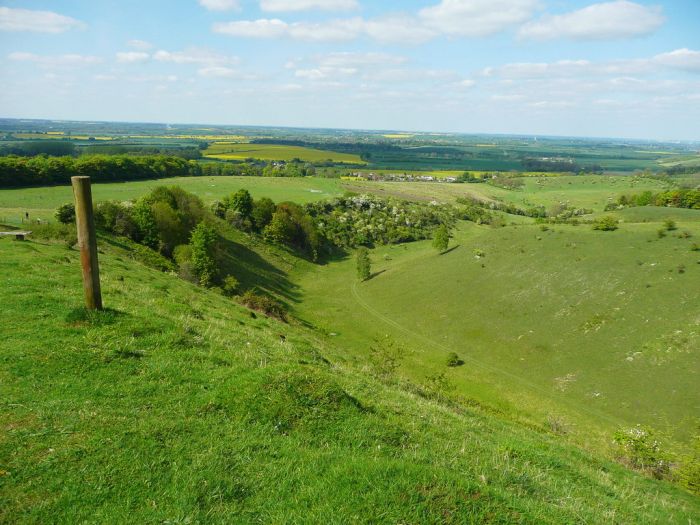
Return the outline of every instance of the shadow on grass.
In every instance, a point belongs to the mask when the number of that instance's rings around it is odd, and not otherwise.
[[[440,253],[440,255],[444,255],[449,253],[459,248],[461,245],[458,244]]]
[[[257,289],[271,295],[277,296],[287,301],[298,303],[301,299],[299,287],[290,281],[287,273],[271,264],[256,252],[241,244],[225,238],[219,238],[221,249],[218,258],[219,267],[224,275],[229,274],[235,276],[245,290]]]
[[[90,310],[84,307],[79,307],[69,311],[65,318],[65,322],[72,326],[104,326],[114,324],[118,318],[126,315],[125,313],[115,309],[107,308],[100,310]]]
[[[368,280],[374,279],[376,277],[386,272],[388,270],[384,269],[379,271],[378,271],[371,274]]]

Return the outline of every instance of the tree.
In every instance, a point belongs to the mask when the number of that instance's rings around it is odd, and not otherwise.
[[[276,208],[275,204],[271,199],[264,197],[254,201],[253,205],[252,214],[251,214],[254,227],[257,231],[262,231],[271,221]]]
[[[203,222],[196,226],[192,233],[190,244],[192,248],[191,262],[193,270],[201,285],[206,286],[210,286],[213,282],[216,275],[216,263],[214,257],[214,251],[217,239],[217,235],[214,229]]]
[[[67,224],[75,222],[75,208],[74,204],[70,203],[66,203],[58,207],[55,213],[55,216],[58,221],[64,224]]]
[[[441,253],[448,249],[449,241],[449,232],[446,226],[443,224],[436,229],[433,239],[433,247]]]
[[[368,249],[364,247],[360,247],[357,251],[356,255],[357,267],[357,275],[360,280],[365,281],[369,279],[371,275],[371,262],[369,257],[369,253]]]
[[[249,219],[253,208],[253,201],[252,197],[248,191],[244,189],[242,189],[224,198],[223,205],[229,210],[233,210],[239,213],[242,219]]]

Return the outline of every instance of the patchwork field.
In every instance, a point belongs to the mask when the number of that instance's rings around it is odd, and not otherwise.
[[[214,142],[204,153],[207,157],[225,160],[244,160],[249,158],[268,161],[291,161],[297,159],[304,161],[315,162],[331,161],[337,163],[362,164],[366,163],[358,155],[304,147],[272,144],[245,144],[229,142]]]

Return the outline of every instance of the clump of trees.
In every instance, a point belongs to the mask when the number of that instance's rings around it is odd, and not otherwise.
[[[401,243],[430,238],[434,230],[441,224],[452,224],[457,216],[456,210],[452,206],[410,202],[367,195],[356,195],[306,205],[306,209],[316,224],[320,234],[332,245],[343,248],[351,248],[364,245]]]
[[[679,208],[700,209],[700,189],[679,188],[671,190],[655,193],[648,190],[638,194],[626,195],[621,195],[615,203],[611,203],[607,205],[606,210],[642,206],[658,206]]]

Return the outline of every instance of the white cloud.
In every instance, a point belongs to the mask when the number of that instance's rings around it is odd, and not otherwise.
[[[700,73],[700,51],[692,50],[685,48],[669,52],[656,55],[653,60],[656,63],[671,68]]]
[[[73,18],[49,11],[45,11],[0,7],[0,31],[21,32],[31,32],[50,33],[55,34],[65,32],[72,29],[84,27],[83,23]]]
[[[138,51],[132,51],[128,52],[117,52],[116,57],[117,61],[121,63],[138,63],[147,61],[150,57],[149,53]]]
[[[357,9],[359,6],[356,0],[260,0],[260,9],[267,12],[284,12],[299,11],[315,9],[331,11],[341,11]]]
[[[560,15],[547,15],[536,21],[529,22],[522,27],[519,32],[519,37],[543,40],[562,38],[585,40],[620,39],[643,36],[650,34],[660,27],[665,20],[660,7],[653,6],[648,7],[626,0],[616,0],[616,1],[594,4],[573,12]]]
[[[239,63],[238,57],[219,54],[205,49],[197,48],[193,48],[182,51],[173,51],[159,50],[153,54],[153,60],[178,64],[199,64],[207,66],[233,64]]]
[[[462,37],[472,37],[492,34],[527,20],[532,14],[539,0],[441,0],[440,3],[413,14],[391,13],[381,17],[367,19],[358,17],[310,22],[305,21],[290,23],[277,19],[242,20],[213,24],[214,32],[249,38],[279,38],[284,37],[309,41],[347,41],[366,36],[381,42],[403,43],[410,44],[421,43],[442,35]],[[322,2],[318,0],[262,0],[268,7],[300,5],[343,5],[347,0],[338,0]]]
[[[239,5],[238,0],[198,0],[199,4],[206,9],[212,11],[226,11],[230,10],[239,9]]]
[[[127,46],[134,49],[141,51],[147,51],[153,48],[153,45],[149,42],[142,40],[136,39],[132,39],[127,42]]]
[[[208,66],[198,70],[198,74],[205,77],[224,78],[231,78],[239,76],[239,72],[229,67],[221,66]]]
[[[422,9],[419,13],[419,17],[427,27],[441,34],[466,37],[483,36],[493,34],[512,26],[527,21],[532,15],[538,4],[538,0],[442,0],[439,4]]]
[[[405,63],[408,59],[403,56],[374,52],[363,53],[349,52],[336,52],[316,58],[321,65],[328,67],[353,67],[376,66],[383,66],[400,64]]]
[[[295,39],[309,41],[327,42],[331,41],[336,42],[353,40],[361,34],[364,28],[364,21],[360,18],[351,18],[333,20],[320,23],[313,23],[303,22],[291,24],[288,29],[289,36]]]
[[[391,43],[418,44],[430,40],[438,35],[435,30],[427,27],[414,17],[406,15],[394,15],[375,19],[371,19],[364,22],[363,31],[372,38],[380,42]]]
[[[37,55],[32,53],[22,52],[13,52],[8,55],[9,60],[24,62],[30,62],[49,67],[54,66],[89,66],[98,64],[103,62],[102,58],[95,56],[75,54],[65,54],[52,56],[42,55]]]
[[[274,38],[288,36],[289,25],[281,20],[277,19],[260,19],[252,21],[236,21],[224,23],[215,23],[212,30],[217,33],[230,35],[231,36],[251,38]]]

